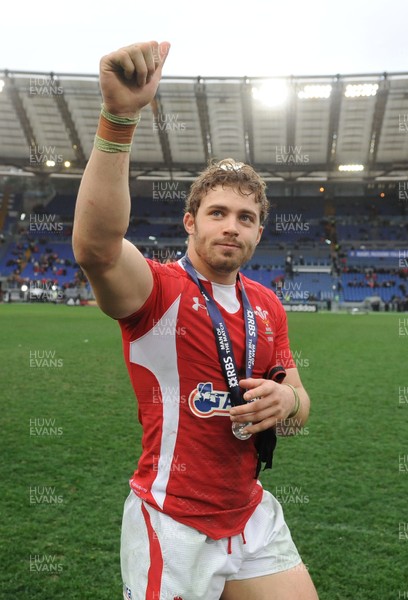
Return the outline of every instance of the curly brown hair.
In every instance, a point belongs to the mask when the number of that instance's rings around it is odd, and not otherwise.
[[[195,217],[199,208],[202,198],[212,189],[219,185],[236,189],[242,196],[254,194],[256,203],[260,203],[260,222],[262,226],[267,219],[269,208],[269,202],[266,196],[266,184],[262,179],[250,165],[238,162],[231,158],[227,158],[217,162],[211,160],[208,166],[199,176],[191,186],[189,194],[186,200],[184,211],[190,213]]]

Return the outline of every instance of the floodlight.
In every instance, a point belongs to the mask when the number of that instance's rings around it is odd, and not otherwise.
[[[338,170],[341,171],[352,172],[356,172],[363,171],[364,169],[364,165],[360,164],[347,164],[343,165],[339,165]]]
[[[331,85],[312,84],[308,85],[305,85],[303,89],[298,92],[298,99],[326,99],[330,97],[332,89]]]
[[[289,92],[289,88],[284,80],[274,80],[263,83],[260,87],[252,87],[252,95],[254,99],[258,100],[270,108],[277,108],[283,105],[287,99]]]
[[[377,93],[379,87],[378,84],[364,83],[366,84],[349,84],[346,86],[345,97],[351,98],[362,97],[375,96]]]

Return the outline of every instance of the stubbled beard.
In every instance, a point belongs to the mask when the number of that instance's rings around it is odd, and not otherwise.
[[[195,250],[196,254],[214,270],[223,273],[230,273],[238,270],[244,264],[250,260],[254,253],[256,246],[251,249],[246,248],[246,254],[242,255],[242,247],[240,247],[240,255],[235,257],[232,255],[237,253],[235,250],[231,250],[230,255],[218,258],[215,254],[215,247],[217,246],[211,245],[203,248],[203,244],[200,243],[200,237],[198,233],[192,235]],[[228,253],[228,250],[224,249],[223,254]]]

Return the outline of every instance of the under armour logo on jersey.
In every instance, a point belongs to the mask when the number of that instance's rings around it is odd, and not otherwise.
[[[193,302],[192,308],[197,311],[201,308],[205,310],[208,314],[208,312],[207,308],[205,304],[201,304],[199,300],[199,297],[193,297],[194,304]]]

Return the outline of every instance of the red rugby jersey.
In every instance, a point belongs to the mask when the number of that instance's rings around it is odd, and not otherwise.
[[[138,417],[143,428],[142,453],[130,484],[135,493],[155,508],[215,539],[240,534],[262,497],[262,484],[254,478],[257,460],[253,436],[245,441],[236,439],[232,433],[229,415],[230,398],[221,368],[211,321],[200,291],[179,263],[163,264],[148,260],[154,279],[153,291],[145,303],[136,313],[119,321],[122,332],[125,359],[138,403]],[[261,378],[278,362],[288,369],[295,366],[289,347],[286,313],[273,291],[241,275],[257,320],[258,338],[253,377]],[[215,299],[228,329],[240,377],[245,377],[245,329],[239,285],[220,285],[204,280],[203,284]]]

